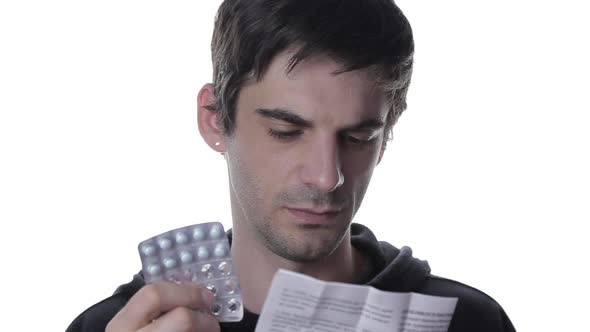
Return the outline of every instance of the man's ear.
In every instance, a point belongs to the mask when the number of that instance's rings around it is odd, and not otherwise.
[[[198,129],[205,142],[215,151],[222,153],[226,151],[225,136],[223,130],[219,125],[218,116],[218,112],[207,110],[207,106],[215,104],[216,100],[213,84],[207,83],[199,91],[197,100],[198,104]]]
[[[385,150],[385,144],[381,147],[379,156],[378,158],[377,165],[379,165],[383,157]]]
[[[379,165],[382,159],[386,149],[387,144],[393,140],[393,137],[390,138],[392,139],[388,139],[384,138],[381,144],[381,146],[377,163],[377,165]]]

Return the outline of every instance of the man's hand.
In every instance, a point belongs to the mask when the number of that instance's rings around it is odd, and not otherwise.
[[[167,282],[146,285],[138,291],[107,325],[105,332],[133,332],[137,331],[146,332],[167,331],[184,332],[220,332],[220,327],[216,318],[209,313],[209,307],[214,301],[214,295],[205,288],[192,284],[176,284]]]

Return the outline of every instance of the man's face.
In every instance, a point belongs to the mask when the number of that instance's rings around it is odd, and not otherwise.
[[[350,224],[363,199],[374,168],[379,160],[384,137],[384,124],[387,112],[382,94],[367,71],[355,71],[334,75],[342,66],[326,57],[314,57],[299,64],[288,74],[284,72],[291,54],[283,53],[276,57],[261,80],[243,87],[237,102],[236,125],[231,137],[227,138],[227,157],[232,202],[235,222],[242,223],[241,228],[252,234],[255,240],[277,255],[296,262],[316,261],[331,254],[347,237]]]

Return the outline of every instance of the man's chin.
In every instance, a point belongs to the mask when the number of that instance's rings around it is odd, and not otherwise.
[[[275,220],[273,227],[258,228],[258,232],[268,249],[276,255],[290,261],[301,263],[309,263],[321,261],[332,254],[339,246],[346,236],[347,231],[347,227],[343,227],[341,220],[333,223],[299,223],[290,218]]]
[[[289,241],[283,241],[279,243],[274,243],[272,251],[277,255],[288,260],[299,263],[311,263],[320,261],[331,255],[336,249],[338,245],[337,239],[329,238],[318,238],[318,234],[309,234],[299,242],[293,243],[293,238]],[[307,225],[305,229],[311,229]]]
[[[292,262],[299,263],[306,263],[304,264],[316,263],[324,259],[329,256],[332,251],[293,251],[295,250],[290,251],[286,250],[287,251],[283,251],[276,253],[276,254],[283,258]]]

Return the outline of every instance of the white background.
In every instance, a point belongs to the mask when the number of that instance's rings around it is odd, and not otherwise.
[[[218,220],[231,224],[224,160],[205,146],[196,130],[196,94],[211,77],[209,42],[218,1],[14,1],[0,3],[0,137],[1,331],[63,331],[81,311],[107,296],[140,269],[136,245],[141,240],[164,231],[193,223]],[[582,1],[454,1],[398,0],[414,27],[416,46],[415,70],[406,112],[394,129],[395,138],[375,174],[363,207],[355,220],[371,227],[381,239],[413,248],[416,256],[429,261],[434,273],[475,286],[495,298],[505,309],[519,331],[571,331],[580,329],[589,306],[587,225],[590,220],[589,131],[590,126],[588,24]]]

